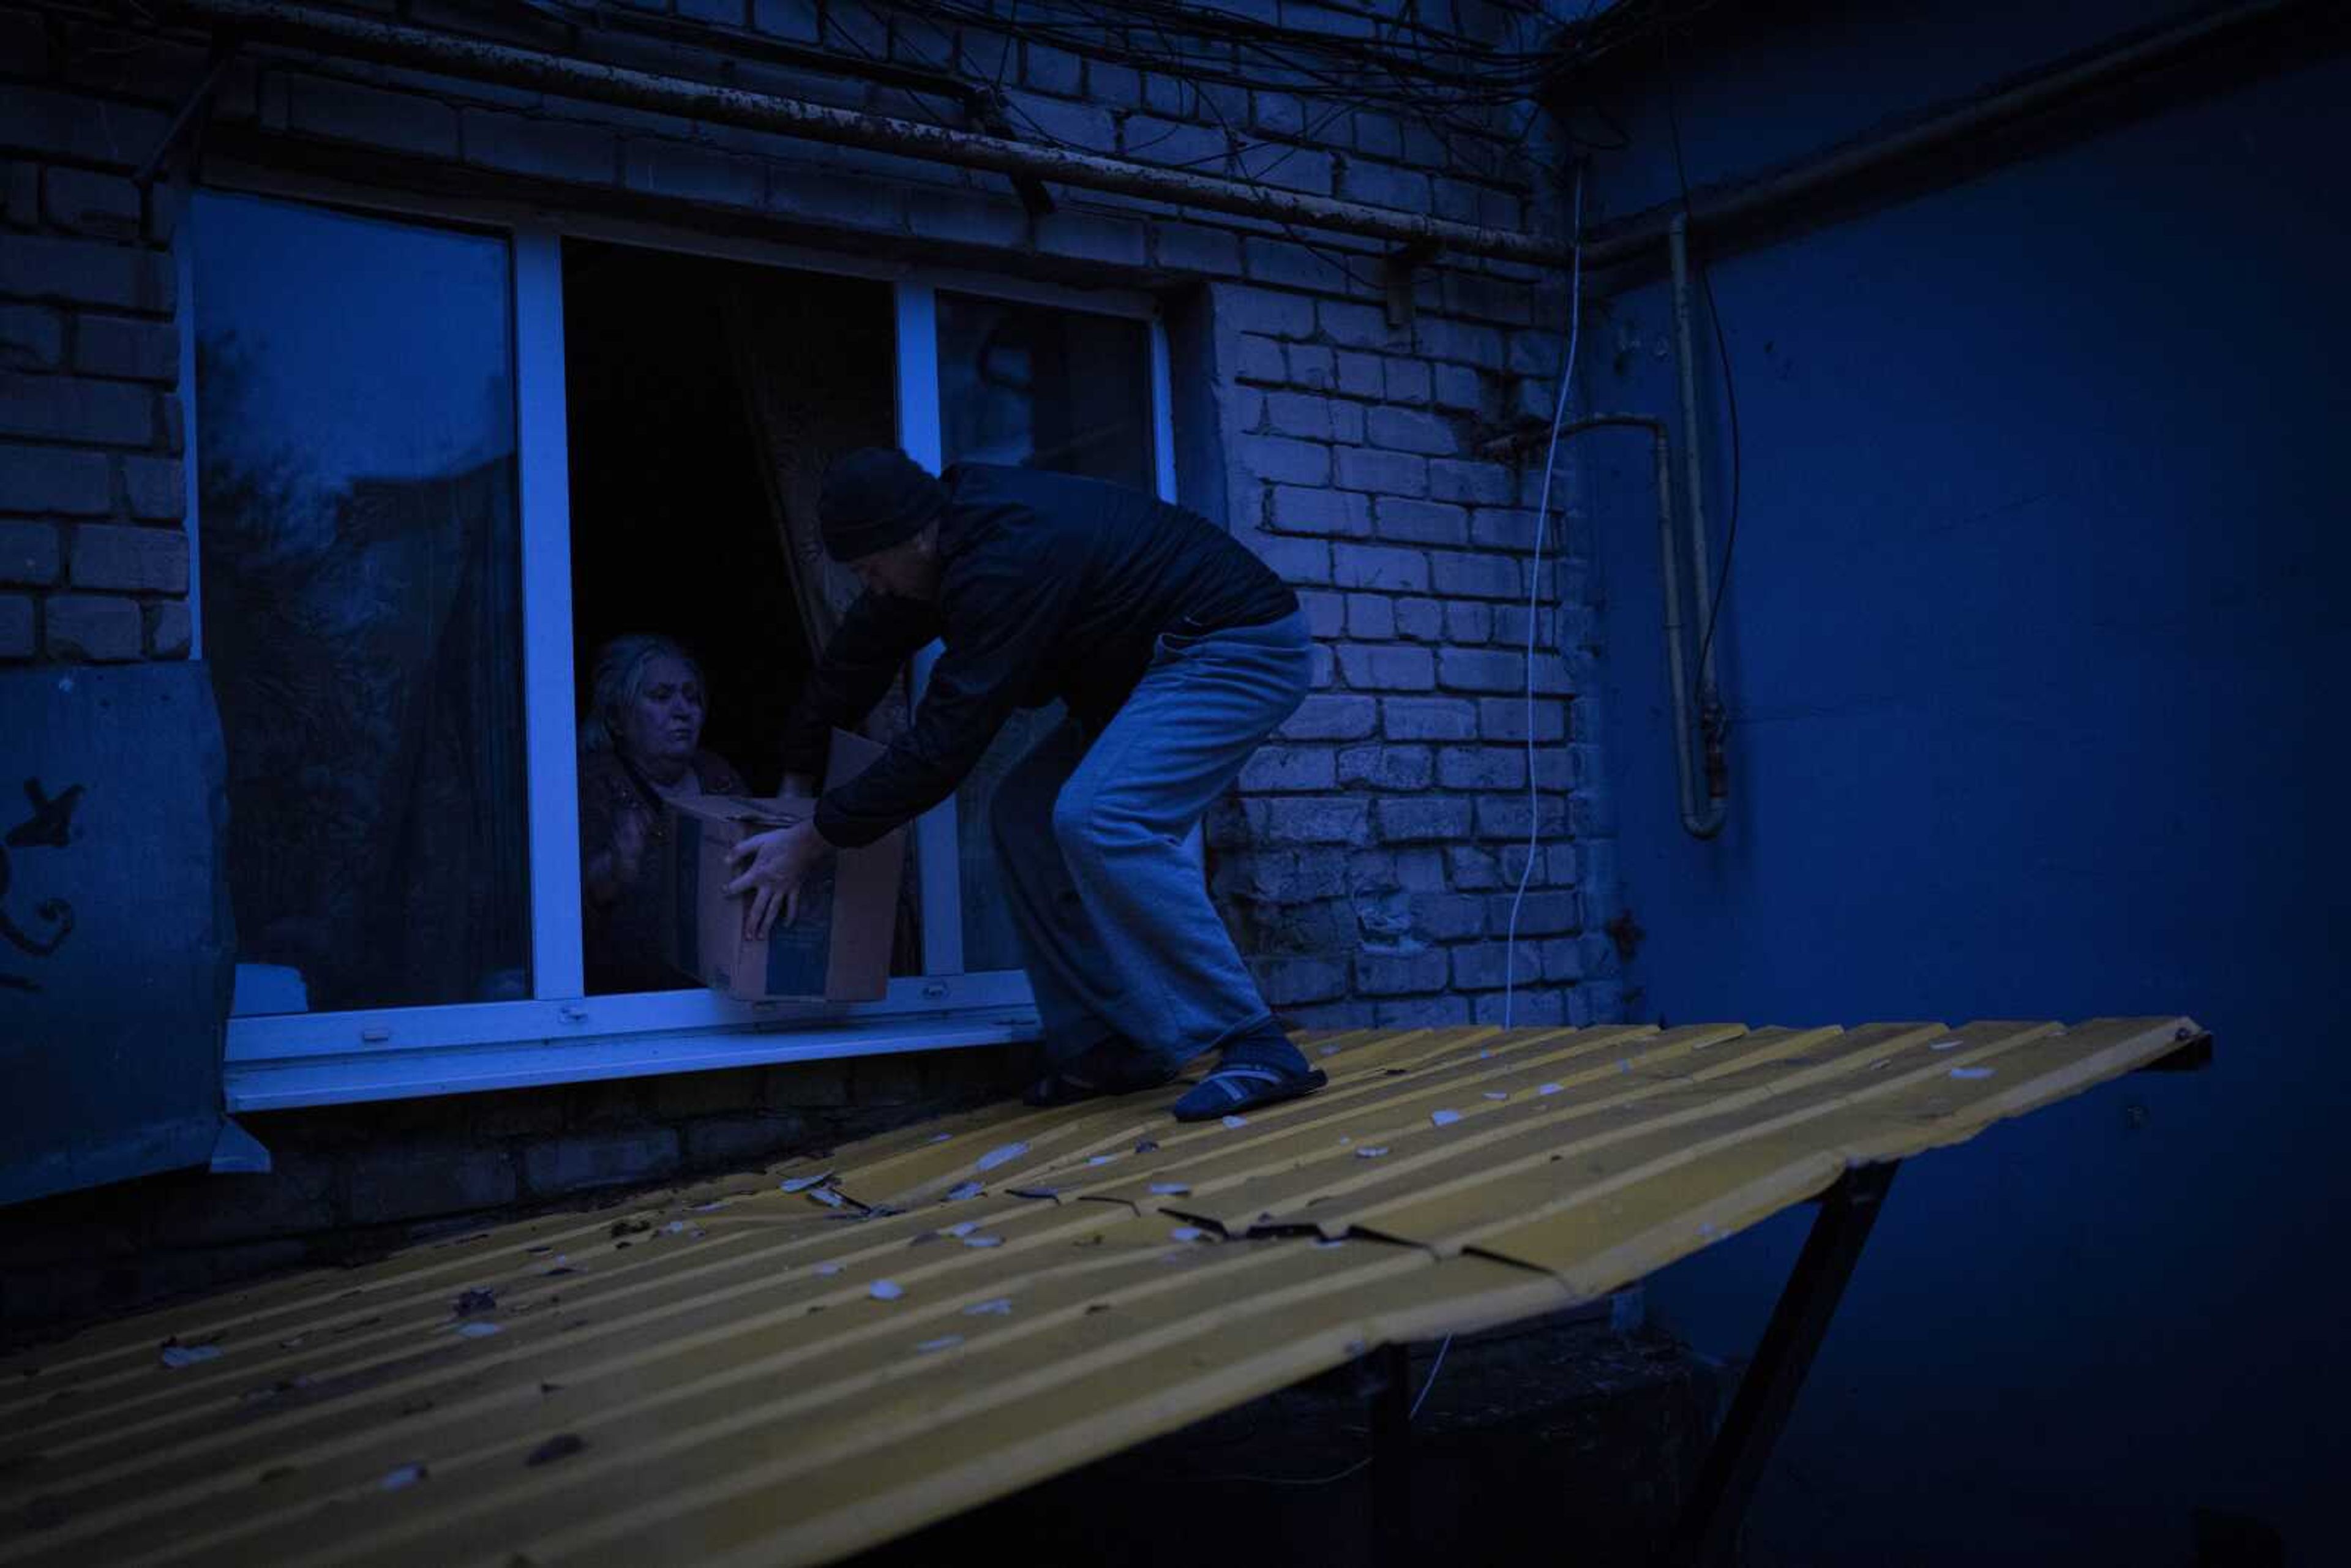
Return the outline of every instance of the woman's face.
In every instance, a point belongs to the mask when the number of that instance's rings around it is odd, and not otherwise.
[[[637,697],[623,709],[622,742],[633,758],[644,763],[683,762],[691,758],[697,747],[705,716],[704,696],[699,680],[684,662],[670,654],[655,654],[646,667]]]

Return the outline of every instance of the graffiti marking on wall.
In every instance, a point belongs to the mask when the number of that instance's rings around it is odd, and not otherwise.
[[[24,789],[32,814],[6,833],[4,848],[0,848],[0,936],[23,953],[43,958],[54,954],[74,929],[74,913],[68,902],[56,897],[43,901],[35,911],[37,919],[54,929],[46,937],[33,936],[18,926],[5,906],[13,876],[8,852],[29,848],[64,848],[69,843],[71,818],[86,790],[80,784],[72,785],[51,798],[37,779],[26,779]],[[0,972],[0,989],[37,990],[41,986],[31,978]]]

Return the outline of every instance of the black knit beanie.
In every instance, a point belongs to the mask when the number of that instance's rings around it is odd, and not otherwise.
[[[826,473],[820,500],[820,527],[826,551],[838,561],[852,561],[890,548],[914,537],[941,514],[947,499],[942,484],[897,448],[867,446],[837,457]]]

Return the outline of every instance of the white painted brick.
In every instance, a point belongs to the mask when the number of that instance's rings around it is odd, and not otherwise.
[[[1384,361],[1384,396],[1390,402],[1412,404],[1428,402],[1431,399],[1431,369],[1426,361],[1415,359],[1390,357]]]
[[[1510,467],[1496,463],[1447,459],[1437,459],[1429,465],[1429,495],[1437,499],[1487,507],[1508,506],[1515,497],[1515,476]]]
[[[1475,738],[1479,731],[1478,713],[1469,698],[1449,697],[1389,697],[1383,700],[1382,731],[1390,740],[1457,741]]]
[[[465,110],[459,118],[465,161],[472,165],[541,178],[578,183],[610,183],[619,175],[618,140],[609,129],[578,122],[480,110]],[[758,188],[755,181],[750,200],[756,202]]]
[[[1269,394],[1266,399],[1266,414],[1270,429],[1278,434],[1301,438],[1328,441],[1332,435],[1330,400],[1321,395],[1284,392]]]
[[[1524,590],[1520,563],[1508,558],[1438,551],[1430,553],[1429,561],[1436,591],[1439,595],[1494,599],[1513,599]]]
[[[1305,616],[1311,634],[1318,638],[1327,639],[1339,636],[1345,628],[1347,596],[1339,593],[1308,591],[1298,593],[1301,612]],[[0,523],[0,535],[5,535],[5,525]]]
[[[1372,348],[1385,347],[1401,334],[1388,324],[1384,309],[1374,307],[1332,300],[1318,300],[1312,308],[1322,333],[1333,342],[1344,346]]]
[[[1425,495],[1430,487],[1426,460],[1417,455],[1357,447],[1342,447],[1335,451],[1337,483],[1345,488],[1410,497]]]
[[[52,661],[105,663],[134,661],[144,653],[144,628],[140,603],[131,598],[92,594],[52,594],[43,604],[45,654]]]
[[[14,81],[0,95],[0,149],[56,155],[113,168],[135,168],[150,155],[168,126],[168,116],[162,112]]]
[[[1109,112],[1100,106],[1017,91],[1007,94],[1010,121],[1017,135],[1025,139],[1037,135],[1057,143],[1101,153],[1117,152],[1121,147],[1117,123]]]
[[[1436,455],[1454,455],[1459,451],[1459,440],[1453,426],[1444,419],[1423,411],[1383,406],[1367,411],[1367,437],[1373,444],[1396,450]]]
[[[1384,375],[1379,356],[1357,351],[1340,351],[1337,356],[1337,389],[1349,396],[1371,399],[1382,398],[1384,389]]]
[[[1237,375],[1240,380],[1269,384],[1281,384],[1290,378],[1283,350],[1284,345],[1275,340],[1249,332],[1239,339]]]
[[[1332,448],[1313,442],[1261,434],[1249,434],[1239,437],[1236,450],[1239,467],[1259,479],[1280,484],[1318,486],[1328,484],[1332,471]]]
[[[185,593],[189,579],[188,535],[177,528],[86,523],[77,526],[71,547],[70,581],[78,588],[152,592]]]
[[[142,233],[142,203],[140,190],[129,178],[84,170],[51,167],[43,174],[43,208],[49,225],[69,232],[118,240],[138,240]],[[91,112],[102,111],[94,104]]]
[[[289,125],[298,133],[433,157],[455,158],[459,151],[458,114],[446,105],[428,98],[384,91],[347,81],[296,75],[287,84]]]
[[[904,197],[909,229],[918,236],[942,244],[1010,249],[1025,244],[1029,232],[1027,214],[1015,199],[972,188],[922,187],[906,190]]]
[[[12,235],[0,246],[0,294],[21,299],[43,299],[164,315],[172,314],[176,301],[176,276],[169,256],[106,241]]]
[[[1035,244],[1041,253],[1112,265],[1140,267],[1146,260],[1146,225],[1137,220],[1075,210],[1066,206],[1035,223]]]
[[[183,599],[144,604],[142,613],[147,656],[155,659],[186,658],[193,645],[193,623],[189,606]]]
[[[1309,695],[1291,716],[1277,728],[1276,735],[1289,740],[1357,740],[1374,733],[1379,720],[1375,700],[1368,696],[1332,693]]]
[[[1342,643],[1335,650],[1341,674],[1351,689],[1383,691],[1428,691],[1435,686],[1435,662],[1430,649],[1414,645]]]
[[[1309,343],[1292,343],[1285,346],[1285,358],[1288,380],[1301,387],[1311,390],[1327,392],[1332,389],[1335,382],[1333,354],[1329,346]]]
[[[0,434],[95,444],[145,446],[152,441],[155,431],[154,392],[141,385],[58,375],[30,375],[0,371]]]
[[[1082,63],[1077,56],[1058,48],[1031,41],[1023,44],[1023,80],[1031,89],[1065,97],[1075,97],[1083,90]]]
[[[1274,488],[1270,511],[1270,527],[1286,533],[1358,538],[1368,536],[1372,530],[1370,506],[1365,497],[1348,492],[1293,486],[1279,486]]]
[[[1124,155],[1137,161],[1163,166],[1180,166],[1195,172],[1214,174],[1223,172],[1232,147],[1224,132],[1200,125],[1144,114],[1128,115],[1123,123],[1121,149]]]
[[[767,171],[757,159],[717,150],[668,141],[633,139],[625,146],[624,180],[629,188],[651,194],[722,205],[757,207],[765,202]]]
[[[1421,214],[1430,210],[1430,181],[1425,173],[1387,164],[1361,159],[1349,161],[1340,185],[1340,193],[1345,199]]]
[[[64,350],[64,317],[56,310],[31,305],[0,305],[0,368],[37,371],[55,370],[62,364]]]
[[[84,314],[75,323],[75,366],[83,373],[110,378],[175,383],[180,371],[180,333],[172,322]]]
[[[1434,401],[1439,408],[1460,411],[1478,411],[1484,405],[1485,391],[1483,380],[1475,369],[1465,365],[1440,363],[1431,366]]]
[[[1399,636],[1410,640],[1434,643],[1442,637],[1444,606],[1436,600],[1405,598],[1395,601],[1395,621]]]
[[[1239,236],[1228,231],[1162,220],[1153,225],[1154,257],[1156,266],[1188,273],[1225,277],[1238,276],[1242,269]]]
[[[120,467],[128,508],[133,517],[147,521],[178,522],[186,517],[185,469],[179,459],[131,454],[116,459]]]
[[[1379,837],[1383,842],[1454,842],[1468,838],[1472,824],[1472,804],[1469,800],[1442,795],[1384,800],[1374,802]]]
[[[0,520],[0,583],[20,586],[47,586],[56,582],[61,570],[62,549],[57,527],[46,521]]]
[[[1424,552],[1381,546],[1349,544],[1335,549],[1330,581],[1343,588],[1417,593],[1430,591],[1429,560]]]
[[[1384,495],[1377,501],[1374,532],[1381,538],[1433,545],[1460,545],[1468,542],[1468,515],[1462,508],[1451,505]]]

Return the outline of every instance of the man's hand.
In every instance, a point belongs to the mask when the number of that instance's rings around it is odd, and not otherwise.
[[[746,938],[756,940],[767,937],[779,908],[787,927],[796,919],[800,885],[829,847],[816,832],[812,820],[747,837],[731,852],[730,866],[740,873],[724,890],[729,894],[751,894],[744,927]]]

